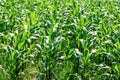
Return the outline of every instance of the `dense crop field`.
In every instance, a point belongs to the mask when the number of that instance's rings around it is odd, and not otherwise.
[[[0,80],[120,80],[120,0],[0,0]]]

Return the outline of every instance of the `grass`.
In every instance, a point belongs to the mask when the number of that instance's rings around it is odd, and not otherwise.
[[[0,0],[0,80],[34,80],[32,79],[39,80],[120,80],[120,5],[119,7],[120,1],[118,0],[61,0],[6,0]]]

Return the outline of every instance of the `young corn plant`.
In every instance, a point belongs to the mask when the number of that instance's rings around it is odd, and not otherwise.
[[[61,0],[6,0],[0,0],[0,80],[58,80],[114,80],[119,80],[120,78],[120,27],[120,5],[119,7],[120,1],[118,0]]]

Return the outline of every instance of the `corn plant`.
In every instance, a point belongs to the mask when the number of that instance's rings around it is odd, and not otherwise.
[[[109,80],[120,80],[120,5],[119,7],[120,1],[118,0],[20,0],[0,0],[0,80]]]

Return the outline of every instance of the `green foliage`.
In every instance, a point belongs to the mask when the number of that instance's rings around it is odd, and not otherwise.
[[[0,0],[0,80],[58,80],[120,80],[120,5],[119,7],[120,1],[118,0]]]

